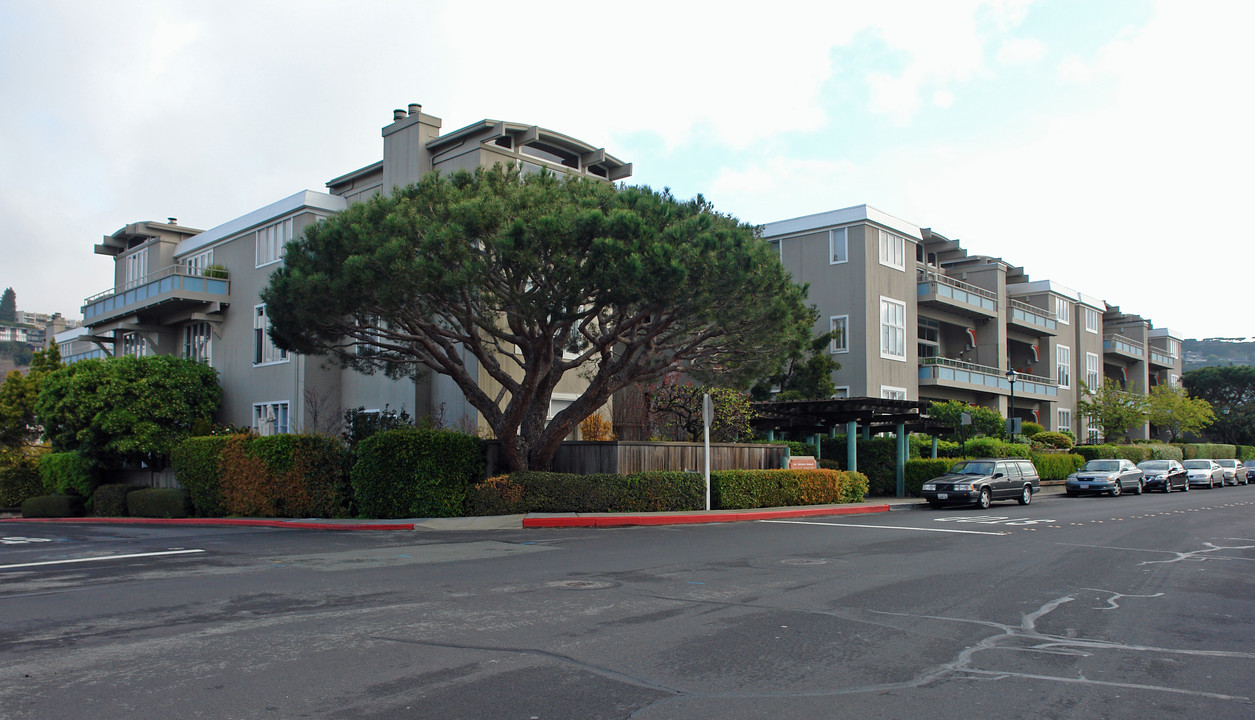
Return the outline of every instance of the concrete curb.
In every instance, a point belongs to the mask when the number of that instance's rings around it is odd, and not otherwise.
[[[529,515],[523,519],[523,528],[587,528],[719,523],[790,518],[877,513],[888,512],[892,507],[888,505],[871,505],[867,506],[831,506],[790,509],[774,509],[680,513],[634,514],[591,514]]]

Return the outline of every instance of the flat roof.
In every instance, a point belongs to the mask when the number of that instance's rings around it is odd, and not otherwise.
[[[860,222],[873,222],[905,235],[918,242],[922,242],[922,233],[919,226],[886,213],[866,204],[849,207],[763,224],[763,237],[766,238],[799,234],[830,227]]]
[[[178,257],[195,251],[255,226],[304,208],[336,212],[344,210],[348,204],[346,199],[339,196],[308,190],[304,190],[205,231],[180,243],[173,254]]]

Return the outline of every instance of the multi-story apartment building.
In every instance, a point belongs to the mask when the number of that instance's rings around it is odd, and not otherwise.
[[[775,245],[782,261],[798,282],[807,283],[820,315],[816,332],[838,331],[829,349],[842,367],[833,374],[839,395],[917,400],[957,400],[998,410],[1005,415],[1085,437],[1091,434],[1077,409],[1084,385],[1095,389],[1101,382],[1117,381],[1128,391],[1145,393],[1156,383],[1178,384],[1182,368],[1180,336],[1086,294],[1048,280],[1032,281],[1023,269],[994,256],[970,255],[958,242],[863,204],[858,206],[765,224],[763,238]],[[1134,429],[1133,437],[1146,437],[1149,428]]]
[[[630,176],[632,167],[597,147],[551,130],[527,124],[487,120],[441,135],[441,119],[422,112],[421,105],[395,111],[392,122],[383,128],[383,159],[328,181],[327,192],[301,191],[204,231],[183,225],[176,220],[134,222],[103,238],[94,251],[115,259],[115,281],[111,287],[84,300],[84,327],[57,335],[67,360],[96,356],[171,354],[207,362],[219,371],[224,393],[219,421],[251,427],[264,434],[312,429],[352,407],[406,409],[416,416],[433,415],[454,426],[477,430],[482,420],[450,379],[434,374],[420,380],[397,380],[345,370],[324,358],[296,356],[276,347],[268,336],[269,320],[259,294],[283,259],[285,245],[308,226],[343,210],[351,204],[419,180],[426,173],[517,162],[527,173],[545,169],[612,182]],[[570,376],[556,389],[551,415],[580,394],[583,380]]]

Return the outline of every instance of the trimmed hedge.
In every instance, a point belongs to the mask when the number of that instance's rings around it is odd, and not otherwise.
[[[999,458],[1018,457],[1029,457],[1029,446],[1025,443],[1013,443],[990,437],[978,437],[967,441],[965,456],[970,458],[987,457]]]
[[[177,482],[188,491],[196,515],[202,517],[220,517],[227,514],[222,494],[222,471],[221,456],[231,436],[204,436],[189,438],[179,443],[171,453],[171,462]]]
[[[49,518],[80,517],[85,514],[85,503],[82,496],[60,494],[31,497],[22,502],[21,509],[23,518]]]
[[[1044,431],[1030,436],[1032,440],[1043,445],[1059,449],[1069,449],[1073,447],[1075,443],[1071,437],[1064,433],[1051,431]]]
[[[712,506],[722,509],[744,509],[764,507],[780,507],[818,504],[862,502],[867,493],[868,481],[861,473],[820,469],[816,470],[725,470],[711,473],[712,495]]]
[[[1205,443],[1191,443],[1187,444],[1177,444],[1176,447],[1182,450],[1184,459],[1232,459],[1237,457],[1237,448],[1232,445]]]
[[[1170,459],[1179,461],[1184,459],[1180,446],[1175,446],[1159,443],[1153,444],[1125,445],[1108,444],[1077,446],[1072,450],[1086,460],[1101,459],[1127,459],[1135,463],[1151,459]],[[1231,448],[1233,446],[1215,446]]]
[[[99,483],[93,475],[91,461],[74,451],[48,453],[39,459],[39,471],[45,491],[55,494],[76,494],[89,499]]]
[[[148,486],[135,484],[103,484],[97,487],[92,497],[92,514],[101,517],[120,517],[128,514],[127,499],[128,494],[136,491],[149,489]]]
[[[464,514],[468,488],[484,474],[485,450],[483,441],[476,437],[456,432],[432,429],[403,428],[380,432],[362,441],[356,448],[350,479],[357,512],[365,517],[386,518],[456,517]]]
[[[185,518],[190,516],[193,508],[189,493],[183,489],[150,488],[131,492],[125,496],[128,514],[134,517],[157,518]]]
[[[1075,453],[1030,453],[1030,458],[1038,472],[1040,479],[1044,481],[1054,481],[1065,480],[1068,476],[1084,465],[1085,457]]]
[[[0,449],[0,508],[15,508],[20,506],[26,499],[42,495],[45,491],[39,472],[37,455],[22,448]]]
[[[910,460],[905,464],[904,475],[905,492],[912,496],[919,496],[922,484],[929,480],[943,475],[960,460],[955,458],[919,458]]]
[[[266,517],[344,517],[349,510],[349,488],[343,472],[345,451],[341,443],[329,437],[318,435],[282,434],[262,437],[239,435],[229,437],[220,456],[222,470],[221,489],[223,503],[227,514]]]
[[[1255,446],[1237,445],[1237,458],[1243,461],[1255,459]]]

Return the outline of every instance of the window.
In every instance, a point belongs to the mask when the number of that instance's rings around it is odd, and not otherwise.
[[[1099,330],[1099,314],[1097,310],[1093,308],[1085,307],[1085,328],[1087,332],[1098,334]]]
[[[268,333],[270,325],[265,304],[255,306],[254,331],[254,365],[260,365],[288,361],[287,352],[275,346]]]
[[[358,327],[366,327],[374,329],[378,329],[383,327],[383,322],[381,317],[376,315],[371,315],[362,320],[356,320],[355,323]],[[368,342],[359,342],[355,343],[355,355],[361,356],[379,354],[379,349]],[[378,333],[374,332],[367,333],[372,337],[378,337]]]
[[[1086,385],[1092,390],[1097,389],[1101,384],[1101,379],[1100,360],[1098,354],[1086,352]]]
[[[188,274],[193,275],[200,275],[207,268],[213,264],[213,252],[212,249],[189,257],[184,261]]]
[[[1056,298],[1056,318],[1058,323],[1065,324],[1070,324],[1070,304],[1065,298]]]
[[[140,333],[136,332],[129,332],[122,335],[122,356],[138,357],[144,357],[148,355],[148,346],[146,341]]]
[[[848,352],[848,315],[830,316],[830,329],[833,334],[833,337],[830,343],[830,352],[834,354]]]
[[[849,397],[849,386],[838,386],[833,396],[834,399],[844,399]]]
[[[1172,339],[1168,339],[1166,344],[1167,350],[1167,354],[1175,361],[1179,355],[1179,344],[1177,340]]]
[[[274,402],[258,403],[253,405],[253,429],[258,435],[265,436],[290,433],[289,418],[289,403],[285,401]]]
[[[212,331],[208,322],[197,322],[185,326],[183,330],[183,357],[189,359],[211,365],[211,351]]]
[[[881,399],[903,400],[907,400],[907,390],[903,388],[881,385]]]
[[[256,236],[256,266],[260,267],[278,261],[283,257],[285,244],[293,239],[293,222],[290,218],[271,225],[258,229]]]
[[[129,289],[141,284],[145,279],[148,271],[147,266],[147,248],[142,247],[124,258],[124,288]]]
[[[906,308],[904,303],[881,296],[880,301],[881,339],[881,357],[905,361],[906,357],[905,342]]]
[[[939,357],[940,353],[940,322],[928,318],[920,317],[917,324],[917,353],[919,358]]]
[[[879,233],[879,259],[881,264],[900,270],[905,270],[905,238],[882,230]]]
[[[1069,409],[1057,409],[1057,415],[1056,428],[1057,432],[1072,431],[1072,411]]]
[[[1059,345],[1056,350],[1057,366],[1057,378],[1058,384],[1061,389],[1067,389],[1071,387],[1071,362],[1070,347]]]
[[[1180,388],[1180,382],[1179,375],[1175,374],[1170,374],[1168,383],[1170,388]]]
[[[848,234],[846,228],[830,230],[829,240],[830,248],[829,258],[830,264],[839,264],[848,262]]]

